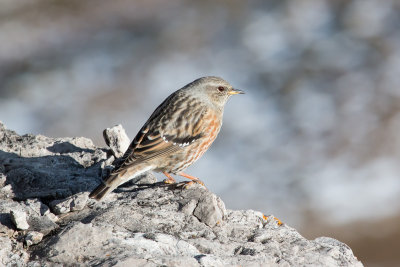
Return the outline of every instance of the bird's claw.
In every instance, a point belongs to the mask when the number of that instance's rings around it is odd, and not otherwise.
[[[206,189],[204,182],[203,182],[200,180],[193,180],[191,181],[185,182],[184,186],[183,187],[184,189],[188,189],[195,183],[199,184],[205,187]]]
[[[165,179],[162,181],[166,184],[173,184],[177,182],[173,179],[171,179],[167,178],[169,179]]]

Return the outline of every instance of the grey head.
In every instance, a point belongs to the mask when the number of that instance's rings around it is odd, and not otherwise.
[[[185,86],[182,90],[191,95],[204,101],[209,103],[215,107],[222,110],[230,96],[237,94],[245,94],[242,90],[235,89],[228,82],[223,79],[219,77],[211,76],[208,76],[200,78]]]

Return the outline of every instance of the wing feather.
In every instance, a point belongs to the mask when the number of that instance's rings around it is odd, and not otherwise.
[[[168,97],[153,113],[143,127],[136,136],[114,170],[113,173],[119,173],[136,164],[141,163],[166,155],[177,152],[181,150],[195,141],[203,137],[204,123],[203,118],[207,110],[201,108],[201,105],[197,105],[201,109],[193,110],[195,103],[181,95],[175,93]],[[188,127],[187,123],[191,123],[196,127]],[[179,100],[173,99],[179,97]],[[182,99],[187,100],[182,102]],[[192,115],[192,118],[187,117]]]

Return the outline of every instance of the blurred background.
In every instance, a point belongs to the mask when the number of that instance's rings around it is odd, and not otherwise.
[[[400,72],[400,0],[378,0],[228,1],[94,0],[0,0],[0,120],[19,134],[32,133],[55,137],[82,136],[92,138],[97,145],[104,145],[102,129],[122,123],[131,140],[158,104],[172,92],[199,77],[207,75],[221,76],[236,87],[246,91],[246,95],[232,97],[225,110],[224,125],[218,139],[204,157],[189,169],[188,173],[201,178],[210,190],[220,195],[227,207],[233,209],[252,209],[275,215],[310,239],[320,236],[330,236],[347,243],[366,266],[395,266],[400,264]]]

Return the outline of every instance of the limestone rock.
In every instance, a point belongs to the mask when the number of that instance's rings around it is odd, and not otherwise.
[[[77,193],[87,191],[93,188],[101,179],[101,163],[107,159],[107,154],[105,149],[95,147],[90,139],[84,138],[50,138],[39,135],[26,135],[20,136],[13,131],[8,130],[2,125],[0,128],[0,159],[1,173],[6,176],[6,184],[11,186],[13,197],[21,200],[25,200],[29,198],[49,198],[58,199],[65,198]]]
[[[34,231],[32,231],[28,233],[25,238],[25,242],[27,246],[30,246],[34,244],[38,244],[43,238],[44,235],[42,233]]]
[[[249,210],[242,211],[226,209],[221,199],[204,187],[196,184],[187,189],[179,184],[168,185],[157,181],[151,173],[147,173],[121,186],[100,202],[88,198],[88,193],[101,182],[103,170],[107,168],[112,169],[113,156],[107,149],[95,147],[88,138],[52,138],[30,135],[20,136],[0,125],[0,182],[3,187],[0,191],[0,265],[33,266],[67,266],[71,265],[104,266],[267,266],[362,266],[348,246],[332,238],[322,237],[312,240],[305,239],[294,229],[286,225],[279,225],[272,215],[267,218],[260,212]],[[13,221],[18,229],[29,229],[28,233],[21,231],[16,232]],[[24,242],[29,248],[24,248]]]
[[[32,213],[33,212],[35,213],[39,216],[41,216],[46,215],[50,213],[49,207],[43,203],[38,199],[29,199],[25,201],[25,203],[26,207],[30,209]]]
[[[57,216],[58,215],[63,214],[72,211],[76,211],[81,210],[85,207],[88,200],[88,196],[89,194],[90,193],[87,192],[83,193],[79,193],[72,196],[64,199],[51,201],[49,204],[51,208]]]
[[[25,266],[28,261],[29,257],[29,255],[27,251],[23,248],[23,244],[12,239],[6,236],[4,236],[0,235],[0,266]]]
[[[105,129],[103,132],[103,136],[107,145],[109,146],[113,155],[117,158],[121,157],[125,152],[129,146],[130,144],[130,140],[121,124],[120,124],[113,127]]]
[[[219,200],[219,202],[216,196],[212,196],[211,198],[208,198],[198,204],[198,205],[194,211],[193,215],[197,217],[200,221],[204,222],[208,226],[212,227],[221,223],[225,212],[224,207],[223,208],[220,206],[224,206],[223,202]]]
[[[71,206],[72,198],[65,198],[67,199],[55,200],[51,201],[49,204],[54,214],[58,215],[70,212],[71,211],[70,206]]]
[[[17,229],[22,230],[27,230],[29,227],[29,225],[27,221],[27,216],[26,212],[18,210],[11,210],[11,212],[10,213],[12,222],[13,222]]]

